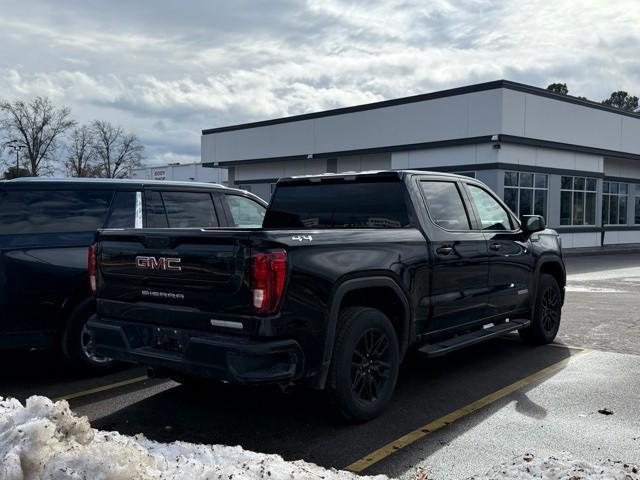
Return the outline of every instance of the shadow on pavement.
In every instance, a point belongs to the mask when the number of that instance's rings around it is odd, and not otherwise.
[[[32,395],[44,395],[52,398],[83,390],[124,380],[144,373],[144,369],[134,369],[124,366],[109,374],[93,375],[76,371],[65,362],[58,353],[51,351],[0,351],[0,365],[3,365],[0,381],[0,395],[5,397],[12,396],[22,401]]]
[[[429,360],[418,356],[411,356],[404,365],[393,402],[382,416],[366,424],[352,425],[344,423],[331,409],[322,393],[301,389],[285,395],[275,387],[250,387],[220,386],[205,390],[193,390],[181,385],[145,399],[93,422],[94,427],[106,430],[116,430],[126,434],[143,433],[152,439],[164,442],[179,440],[192,442],[237,445],[260,452],[281,454],[287,460],[302,459],[328,467],[343,468],[354,461],[413,430],[570,356],[570,350],[561,346],[530,347],[508,339],[500,339],[443,357]],[[519,412],[536,418],[543,418],[547,412],[526,397],[526,389],[501,402],[517,401]],[[440,446],[429,441],[430,436],[423,440],[429,445],[420,449],[421,459]],[[385,460],[371,469],[376,473],[388,471]],[[394,463],[393,473],[398,473],[399,466]],[[404,449],[392,456],[404,456]]]

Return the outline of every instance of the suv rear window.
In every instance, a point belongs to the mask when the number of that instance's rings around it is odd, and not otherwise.
[[[63,233],[93,231],[103,226],[108,212],[113,195],[113,191],[53,190],[8,190],[0,193],[0,234],[51,233]]]
[[[305,229],[330,228],[352,228],[356,229],[371,228],[403,228],[411,225],[404,184],[398,181],[370,181],[362,180],[357,182],[289,184],[278,185],[266,214],[263,227],[268,228]]]

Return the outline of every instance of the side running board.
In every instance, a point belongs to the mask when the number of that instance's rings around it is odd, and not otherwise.
[[[446,354],[450,352],[494,338],[510,332],[530,326],[530,320],[511,320],[493,326],[461,335],[452,337],[431,343],[426,344],[418,350],[429,357],[434,357]]]

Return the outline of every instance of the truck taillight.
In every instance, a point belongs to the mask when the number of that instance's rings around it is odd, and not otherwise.
[[[287,253],[283,250],[274,250],[272,251],[255,253],[252,257],[252,286],[253,306],[256,313],[269,314],[275,313],[279,305],[283,295],[286,281],[287,271]]]
[[[91,244],[88,249],[88,273],[90,290],[94,295],[96,292],[96,244]]]

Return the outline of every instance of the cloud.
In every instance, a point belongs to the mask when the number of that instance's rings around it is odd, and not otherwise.
[[[80,122],[100,118],[119,123],[138,134],[146,145],[149,162],[158,163],[174,158],[198,160],[200,129],[363,103],[502,78],[543,86],[556,81],[567,82],[572,93],[599,100],[618,88],[640,94],[640,61],[636,55],[640,37],[640,13],[635,0],[612,2],[566,0],[505,1],[479,0],[444,1],[399,0],[382,2],[358,0],[274,0],[267,2],[236,0],[170,2],[166,0],[131,2],[116,0],[106,3],[95,0],[48,2],[39,1],[5,4],[0,22],[0,92],[8,98],[48,95],[58,103],[68,105]]]

